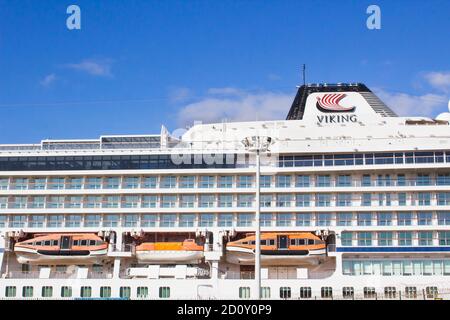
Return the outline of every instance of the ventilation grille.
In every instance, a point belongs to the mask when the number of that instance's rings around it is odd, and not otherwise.
[[[383,117],[397,117],[397,114],[394,112],[387,106],[372,92],[360,92],[360,93],[365,99],[375,112],[379,114]]]

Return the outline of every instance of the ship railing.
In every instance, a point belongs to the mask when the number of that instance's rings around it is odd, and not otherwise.
[[[130,252],[134,253],[135,251],[135,244],[122,244],[120,245],[113,245],[112,247],[112,251],[115,252]]]
[[[91,279],[108,279],[112,278],[112,273],[108,272],[94,271],[90,271],[88,274],[88,278]]]
[[[228,271],[230,272],[223,273],[222,276],[224,275],[225,277],[225,279],[254,279],[255,277],[255,273],[252,271],[248,271],[236,272]]]
[[[70,272],[56,271],[50,273],[50,278],[57,279],[63,279],[76,278],[77,276],[77,272]]]
[[[446,178],[431,178],[423,180],[417,179],[405,179],[401,180],[391,179],[373,179],[369,181],[357,180],[358,179],[347,180],[342,182],[337,180],[332,180],[322,183],[318,182],[314,183],[312,182],[296,185],[292,185],[275,186],[278,188],[290,187],[303,188],[308,188],[315,187],[319,188],[336,187],[342,188],[349,187],[386,187],[437,186],[450,186],[450,179],[445,177]],[[0,185],[0,190],[96,190],[100,189],[105,190],[122,190],[131,189],[122,184],[109,185],[103,182],[98,184],[91,184],[84,182],[77,183],[63,182],[48,182],[39,185],[32,182],[19,183],[11,182]],[[118,203],[109,203],[105,201],[99,201],[101,202],[89,203],[89,205],[95,206],[101,203],[105,209],[109,204],[112,207],[118,207]],[[146,189],[146,187],[141,184],[137,184],[135,189]],[[63,205],[60,203],[50,203],[53,205]],[[47,202],[47,207],[51,204]],[[255,186],[253,183],[251,187]],[[77,203],[73,205],[80,205]],[[88,207],[86,204],[84,207]]]
[[[8,278],[26,279],[35,278],[39,278],[40,271],[8,271],[7,275],[5,276]]]

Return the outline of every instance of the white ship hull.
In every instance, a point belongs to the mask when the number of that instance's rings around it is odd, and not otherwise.
[[[302,255],[282,254],[262,254],[261,283],[270,299],[431,299],[435,297],[450,299],[450,139],[449,112],[437,118],[397,116],[362,84],[300,86],[287,120],[196,124],[180,137],[172,137],[163,126],[160,134],[139,136],[104,136],[94,140],[43,140],[39,145],[0,145],[1,192],[0,211],[0,299],[55,299],[104,298],[101,293],[110,292],[110,298],[150,299],[241,299],[256,298],[252,268],[240,267],[255,264],[252,250],[224,249],[232,242],[255,230],[255,201],[259,189],[261,202],[262,232],[308,232],[320,237],[327,249]],[[108,243],[108,250],[82,256],[44,255],[34,251],[11,251],[16,243],[46,233],[93,233]],[[138,250],[136,246],[150,240],[175,242],[195,236],[207,244],[208,251],[173,251],[171,246],[161,247],[164,251]],[[255,144],[261,139],[270,137],[270,158],[261,150],[261,189],[256,188]],[[271,248],[286,248],[275,243]]]

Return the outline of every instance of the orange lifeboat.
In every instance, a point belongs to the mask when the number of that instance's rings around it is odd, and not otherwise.
[[[33,238],[15,244],[14,249],[18,263],[35,264],[92,264],[101,263],[107,256],[108,244],[95,234],[50,234],[48,235],[39,235]]]
[[[196,243],[194,239],[187,239],[182,242],[146,242],[136,246],[136,257],[139,263],[158,264],[197,264],[204,256],[204,250],[203,246]]]
[[[296,233],[261,233],[261,263],[264,265],[288,265],[311,264],[315,264],[326,255],[326,245],[323,240],[311,233],[294,232]],[[254,265],[255,256],[255,235],[251,234],[242,239],[227,243],[226,250],[226,259],[229,263],[245,265]]]

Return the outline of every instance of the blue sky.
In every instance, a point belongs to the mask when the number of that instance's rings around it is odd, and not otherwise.
[[[0,143],[32,143],[48,138],[58,139],[95,138],[103,134],[135,134],[158,133],[163,123],[171,130],[187,125],[195,120],[216,121],[222,118],[233,120],[284,118],[295,93],[295,86],[301,82],[300,66],[307,63],[307,82],[363,82],[375,90],[387,103],[401,114],[434,116],[447,110],[447,102],[450,96],[450,0],[416,1],[354,1],[346,0],[286,1],[216,1],[70,0],[0,0]],[[81,9],[81,30],[67,30],[66,25],[66,7],[76,3]],[[366,26],[366,9],[372,3],[381,7],[381,30],[369,30]]]

